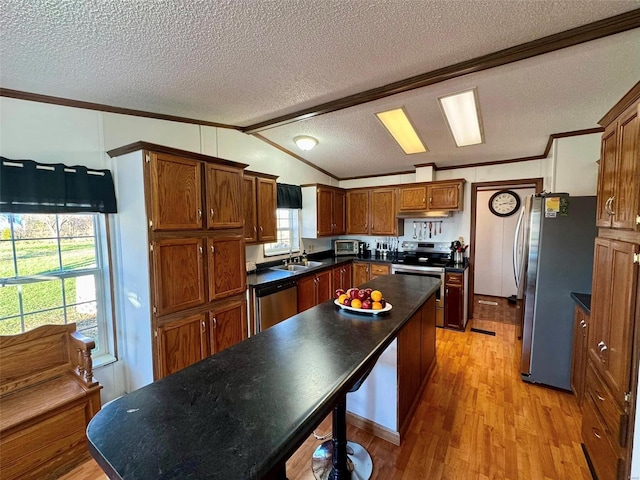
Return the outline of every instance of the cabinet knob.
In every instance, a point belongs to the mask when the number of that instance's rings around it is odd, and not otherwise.
[[[599,401],[604,402],[605,400],[605,398],[601,396],[600,392],[596,390],[595,393],[595,394]]]
[[[202,332],[203,334],[206,330],[206,325],[205,321],[202,321],[201,324]]]
[[[261,226],[259,226],[260,231],[262,234],[263,230],[263,227]]]
[[[202,219],[202,210],[200,209],[197,210],[198,219]]]
[[[210,217],[213,218],[214,216],[215,211],[212,207],[210,210]]]
[[[613,203],[615,200],[615,196],[612,196],[610,199],[609,207],[610,215],[615,216],[615,211],[613,211]]]
[[[598,430],[594,427],[593,426],[592,431],[593,433],[596,438],[600,439],[601,437],[601,436],[598,432]]]
[[[201,254],[203,253],[203,249],[202,246],[199,246],[199,253]]]
[[[253,230],[255,234],[257,231],[257,230],[256,226],[253,226]]]
[[[215,248],[212,244],[211,249],[211,253],[215,253]]]
[[[214,328],[217,328],[217,318],[215,317],[213,317],[213,320]]]

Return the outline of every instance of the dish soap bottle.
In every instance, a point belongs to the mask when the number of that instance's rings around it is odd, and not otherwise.
[[[305,267],[307,265],[307,261],[308,261],[307,257],[306,250],[303,250],[302,257],[302,263]]]

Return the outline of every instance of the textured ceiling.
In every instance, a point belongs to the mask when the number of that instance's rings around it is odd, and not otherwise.
[[[30,92],[233,125],[246,126],[602,19],[640,7],[640,0],[548,0],[526,1],[502,0],[368,0],[235,0],[213,1],[102,0],[92,1],[35,0],[4,0],[0,12],[0,87]],[[640,28],[632,31],[301,122],[264,131],[262,135],[299,154],[290,138],[304,132],[320,138],[319,147],[303,156],[339,177],[406,170],[411,164],[433,162],[450,165],[541,154],[550,134],[595,126],[601,115],[640,78]],[[487,139],[486,145],[459,149],[453,146],[434,98],[470,86],[478,86]],[[398,146],[383,134],[371,113],[400,103],[406,106],[431,151],[417,156],[398,155]]]

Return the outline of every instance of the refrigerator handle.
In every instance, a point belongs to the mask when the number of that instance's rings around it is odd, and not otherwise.
[[[522,208],[517,222],[514,236],[513,253],[513,270],[515,282],[518,289],[520,285],[519,276],[520,269],[518,263],[518,252],[520,231],[522,224],[524,213],[525,208]]]

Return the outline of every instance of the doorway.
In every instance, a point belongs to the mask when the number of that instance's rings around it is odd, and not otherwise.
[[[514,280],[512,260],[514,233],[520,210],[524,207],[524,200],[528,195],[542,192],[543,178],[532,178],[527,179],[473,183],[471,187],[471,216],[469,264],[469,319],[493,317],[493,319],[515,324],[516,313],[515,297],[509,298],[517,293]],[[520,201],[520,207],[511,214],[499,216],[490,211],[489,204],[495,193],[506,190],[514,193]]]

